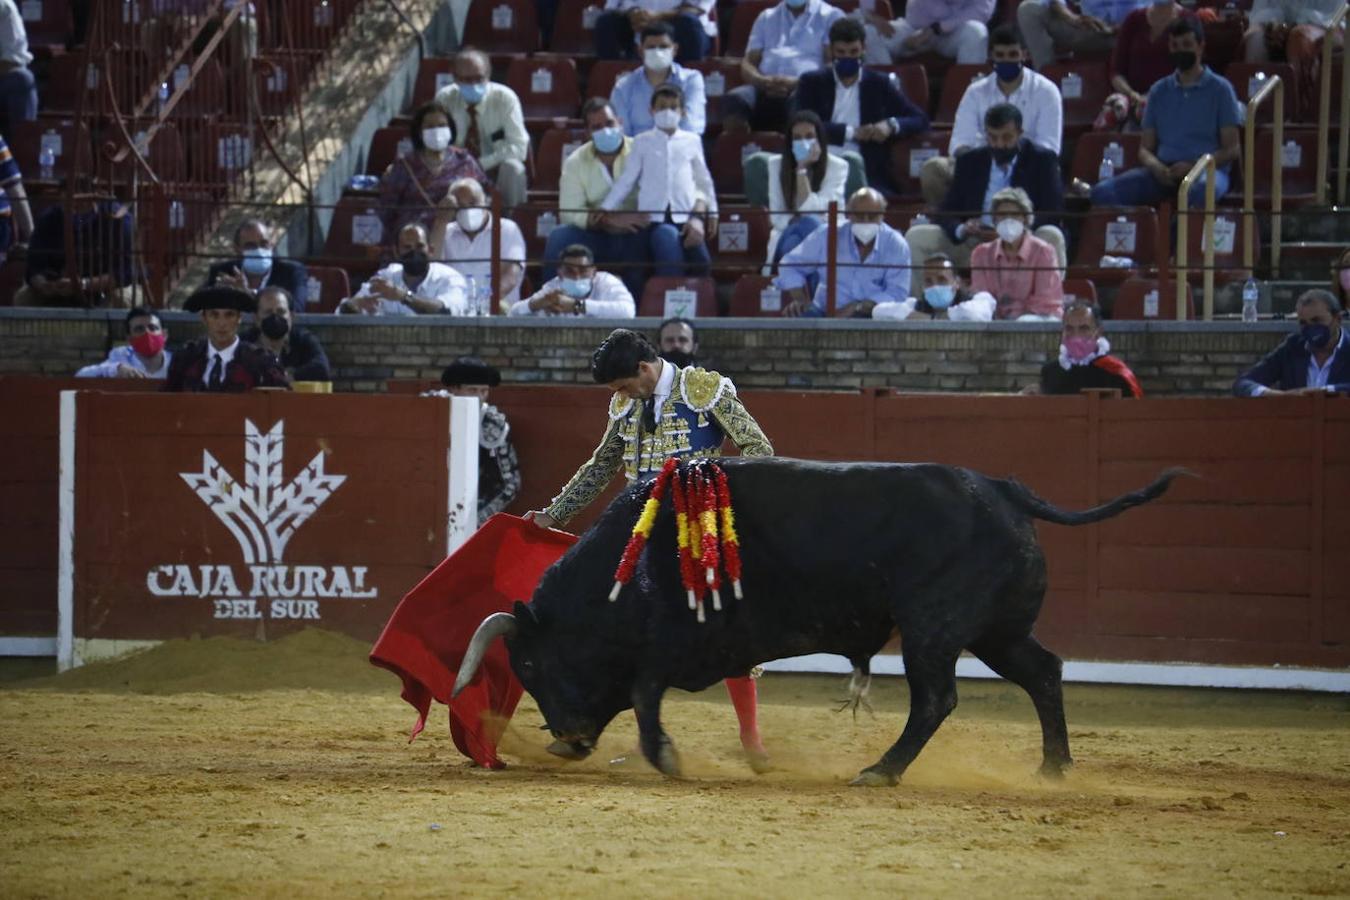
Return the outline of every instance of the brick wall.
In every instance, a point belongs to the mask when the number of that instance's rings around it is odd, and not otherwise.
[[[709,320],[701,329],[701,359],[745,387],[837,389],[882,386],[918,391],[1009,391],[1030,382],[1057,345],[1057,326],[1045,324],[889,323],[842,321],[813,322],[805,326],[790,320]],[[335,367],[335,390],[380,391],[389,378],[438,378],[442,367],[456,355],[475,354],[500,367],[506,381],[520,383],[589,383],[588,364],[593,349],[616,323],[562,320],[458,319],[427,316],[409,320],[316,316],[300,319],[320,337]],[[1237,372],[1275,346],[1292,327],[1292,323],[1233,323],[1119,322],[1107,329],[1114,351],[1126,359],[1151,394],[1219,394],[1227,392]],[[71,374],[81,365],[102,359],[110,346],[122,340],[122,314],[110,311],[0,309],[0,373]],[[201,335],[198,318],[184,313],[165,313],[172,346]],[[637,320],[636,325],[653,333],[656,320]]]

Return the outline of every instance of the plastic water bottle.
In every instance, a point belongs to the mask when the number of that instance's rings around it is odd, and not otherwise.
[[[1247,279],[1242,290],[1242,322],[1247,323],[1253,323],[1258,321],[1258,313],[1259,287],[1254,277]]]
[[[1115,165],[1108,149],[1103,154],[1099,167],[1097,180],[1099,184],[1109,180],[1114,177],[1115,169]]]
[[[163,115],[164,111],[167,106],[171,91],[170,86],[168,82],[162,82],[157,91],[159,115]]]
[[[39,158],[39,166],[40,170],[39,175],[40,180],[49,181],[54,179],[55,152],[51,146],[45,145],[41,147]]]
[[[466,298],[466,314],[469,316],[479,316],[479,311],[478,288],[476,278],[472,276],[467,277]]]

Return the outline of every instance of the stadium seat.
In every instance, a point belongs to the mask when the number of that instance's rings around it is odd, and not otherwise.
[[[534,0],[472,0],[466,17],[463,45],[476,47],[490,53],[528,54],[538,50],[539,34]]]
[[[1090,279],[1078,278],[1064,279],[1062,286],[1065,304],[1076,302],[1086,302],[1094,304],[1098,303],[1098,296],[1095,284]]]
[[[560,223],[556,200],[548,202],[532,202],[516,207],[511,217],[519,227],[526,242],[526,259],[531,263],[542,260],[547,240],[551,232]]]
[[[920,191],[919,173],[924,162],[929,158],[946,154],[951,137],[951,131],[946,129],[936,129],[895,141],[892,146],[890,163],[892,180],[902,196],[917,196]]]
[[[1138,132],[1130,133],[1104,132],[1090,131],[1079,136],[1074,147],[1070,170],[1070,177],[1080,179],[1091,186],[1097,182],[1102,158],[1108,146],[1114,142],[1120,147],[1120,164],[1114,170],[1118,173],[1137,166],[1141,137]]]
[[[904,96],[926,113],[930,107],[930,86],[927,72],[922,65],[913,62],[898,65],[880,66],[868,66],[872,70],[891,74],[898,82]]]
[[[217,121],[209,117],[198,117],[178,122],[190,155],[190,162],[194,180],[220,186],[226,185],[244,173],[256,157],[258,150],[246,124],[237,122]]]
[[[1283,145],[1281,149],[1283,201],[1285,205],[1305,205],[1316,200],[1318,136],[1315,129],[1286,129],[1283,135]],[[1270,174],[1274,147],[1274,132],[1268,128],[1260,128],[1257,132],[1254,164],[1256,205],[1268,206],[1271,196]],[[1242,183],[1233,186],[1241,191]]]
[[[1153,209],[1101,209],[1090,211],[1082,221],[1077,242],[1077,251],[1069,275],[1076,277],[1088,278],[1098,283],[1117,283],[1153,266],[1156,261],[1157,215]],[[1102,256],[1132,259],[1133,266],[1120,268],[1101,266]]]
[[[587,82],[586,97],[599,97],[610,98],[614,85],[620,75],[635,68],[636,64],[630,60],[598,60],[592,67],[589,73]]]
[[[325,51],[333,45],[347,22],[355,5],[354,0],[293,0],[289,5],[288,33],[284,35],[284,43],[293,48],[314,51]]]
[[[658,277],[647,279],[638,308],[638,316],[665,318],[676,316],[691,318],[703,318],[714,317],[718,314],[714,281],[708,277],[696,278]]]
[[[40,178],[40,155],[44,146],[49,147],[54,155],[53,178],[59,181],[70,175],[77,163],[79,141],[83,140],[86,145],[83,150],[82,165],[89,165],[91,149],[88,145],[89,137],[87,128],[77,125],[74,119],[55,120],[44,118],[17,123],[11,127],[12,134],[10,144],[11,151],[25,180],[29,182],[38,182]]]
[[[757,271],[764,262],[770,230],[770,224],[767,211],[757,207],[723,207],[719,212],[719,225],[717,235],[710,249],[713,261],[714,273],[719,276],[726,274],[733,278],[747,272]]]
[[[343,268],[316,266],[308,268],[308,299],[305,312],[310,313],[334,313],[339,303],[351,295],[348,273]]]
[[[289,115],[293,111],[295,99],[301,90],[308,72],[309,60],[302,54],[275,52],[267,57],[259,58],[255,77],[259,110],[263,116],[276,117]]]
[[[748,274],[740,277],[737,281],[732,294],[730,303],[729,316],[739,318],[770,317],[779,317],[784,304],[782,292],[773,287],[773,278],[757,274]]]
[[[372,138],[367,157],[364,173],[378,177],[383,175],[388,166],[412,150],[412,143],[408,129],[403,127],[385,127],[377,130]]]
[[[686,67],[700,71],[705,76],[706,118],[709,127],[720,125],[722,114],[721,97],[743,83],[739,61],[722,58],[712,58],[686,64]]]
[[[575,63],[569,58],[547,57],[517,57],[510,63],[505,83],[519,96],[525,118],[575,118],[579,113],[579,87]]]
[[[385,234],[378,210],[368,197],[342,197],[335,207],[324,246],[323,255],[330,260],[344,260],[344,267],[352,271],[345,261],[358,264],[365,263],[373,271],[372,263],[378,263],[387,245],[392,244],[394,236]]]
[[[534,176],[531,185],[531,189],[542,192],[558,192],[562,164],[566,156],[589,140],[589,135],[584,129],[551,129],[544,134],[538,143]]]
[[[1062,99],[1063,117],[1063,129],[1066,136],[1079,134],[1089,129],[1112,90],[1109,80],[1107,63],[1101,61],[1071,61],[1054,63],[1045,67],[1041,73],[1059,87]]]
[[[892,203],[888,208],[884,216],[884,221],[903,235],[914,224],[914,219],[918,216],[925,213],[927,206],[923,203]]]
[[[26,2],[14,4],[20,8],[23,24],[23,30],[30,45],[42,45],[54,47],[64,47],[74,32],[74,24],[72,16],[73,4],[64,0],[46,0],[46,2]]]
[[[734,6],[730,23],[727,32],[727,44],[723,52],[726,56],[741,57],[745,55],[748,39],[755,20],[759,13],[775,5],[776,0],[740,0]]]
[[[229,96],[225,74],[218,59],[211,57],[203,61],[195,75],[189,75],[188,66],[180,66],[170,82],[170,90],[175,93],[180,89],[180,81],[190,80],[189,86],[174,106],[171,115],[177,119],[196,116],[211,116],[242,120],[245,98]]]
[[[162,183],[175,184],[186,181],[188,177],[187,157],[180,132],[172,121],[165,120],[159,127],[152,138],[148,138],[148,145],[141,147],[142,152],[151,168]],[[132,136],[139,140],[144,131],[139,130]],[[128,165],[134,165],[133,161],[129,160]]]
[[[40,98],[43,112],[74,114],[82,102],[84,110],[96,110],[106,103],[104,83],[110,79],[120,108],[129,111],[149,86],[148,63],[140,50],[113,50],[108,52],[106,60],[87,62],[84,53],[72,53],[57,55],[49,61],[49,76],[42,88]]]
[[[1161,319],[1173,321],[1176,317],[1176,294],[1175,281],[1160,287],[1159,282],[1152,279],[1130,278],[1122,283],[1115,297],[1111,312],[1111,319],[1125,320]],[[1187,318],[1193,320],[1196,316],[1193,292],[1188,285],[1186,292]]]
[[[987,74],[992,71],[992,67],[987,64],[955,64],[950,67],[943,78],[939,102],[933,120],[934,127],[950,128],[954,122],[955,115],[961,99],[972,81]]]
[[[553,32],[550,43],[550,52],[578,56],[592,56],[595,51],[594,31],[596,22],[603,11],[605,0],[562,0],[558,5]]]
[[[1218,74],[1227,76],[1227,68],[1235,60],[1239,58],[1245,27],[1245,19],[1240,15],[1205,23],[1205,49],[1203,62]]]
[[[710,170],[719,194],[742,194],[744,189],[744,163],[747,157],[761,151],[780,153],[784,151],[784,137],[777,132],[751,132],[734,134],[722,133],[716,139],[710,163]]]
[[[454,58],[426,58],[421,61],[415,83],[412,104],[415,108],[432,101],[439,90],[443,87],[454,83]]]
[[[1238,209],[1221,208],[1216,211],[1214,219],[1215,265],[1215,282],[1221,284],[1245,280],[1252,275],[1251,269],[1243,267],[1243,246],[1245,231],[1254,223]],[[1199,284],[1203,276],[1203,251],[1206,235],[1204,211],[1192,211],[1187,214],[1188,279],[1193,284]],[[1259,227],[1255,232],[1255,259],[1259,260],[1261,244]]]
[[[1233,86],[1239,100],[1244,106],[1263,85],[1264,80],[1270,76],[1280,76],[1284,86],[1284,117],[1286,122],[1299,121],[1302,110],[1298,86],[1293,67],[1287,63],[1257,63],[1233,62],[1228,65],[1225,75]],[[1274,102],[1272,97],[1264,102],[1257,115],[1258,125],[1273,122]]]

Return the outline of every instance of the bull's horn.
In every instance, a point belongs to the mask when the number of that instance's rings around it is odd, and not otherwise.
[[[499,637],[512,636],[517,632],[517,623],[513,614],[499,611],[490,615],[484,619],[473,635],[459,670],[452,692],[452,698],[456,697],[474,678],[491,643]]]

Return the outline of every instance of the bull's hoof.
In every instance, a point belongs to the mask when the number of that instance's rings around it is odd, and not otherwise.
[[[747,750],[746,755],[747,760],[753,772],[762,775],[773,771],[773,766],[767,753],[762,750],[757,751]]]
[[[556,738],[547,748],[548,752],[560,758],[571,761],[583,760],[590,754],[590,750],[579,744],[563,741]]]
[[[663,738],[657,750],[655,755],[644,753],[649,763],[666,777],[677,778],[681,777],[679,759],[673,743],[667,738]]]
[[[1061,762],[1057,761],[1045,760],[1042,764],[1038,771],[1038,775],[1042,778],[1053,781],[1062,781],[1066,777],[1068,770],[1072,768],[1072,760]]]
[[[873,767],[863,770],[850,782],[850,786],[861,787],[891,787],[899,784],[899,776]]]

